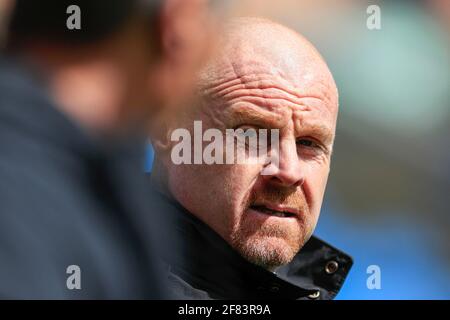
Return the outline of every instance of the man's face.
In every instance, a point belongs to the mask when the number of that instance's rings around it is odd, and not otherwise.
[[[251,64],[235,64],[231,67],[222,67],[220,81],[214,81],[205,89],[209,98],[204,100],[199,112],[185,122],[185,127],[192,130],[192,119],[202,121],[203,130],[215,127],[225,133],[225,129],[279,129],[279,166],[270,176],[261,174],[266,165],[262,163],[173,165],[169,166],[169,188],[174,197],[187,209],[206,223],[220,235],[247,260],[267,268],[273,268],[290,262],[311,235],[317,223],[330,167],[330,158],[334,136],[337,111],[337,92],[330,73],[314,70],[314,63],[300,74],[279,72],[279,68],[266,61],[254,58]]]
[[[207,59],[214,46],[214,40],[213,35],[219,23],[215,13],[210,7],[207,0],[163,0],[160,19],[150,27],[147,16],[136,18],[135,24],[130,24],[127,41],[120,49],[116,50],[117,59],[126,65],[126,81],[124,109],[125,117],[129,116],[138,121],[151,121],[153,126],[158,126],[160,119],[173,112],[177,112],[177,108],[190,99],[193,91],[195,76],[203,61]]]

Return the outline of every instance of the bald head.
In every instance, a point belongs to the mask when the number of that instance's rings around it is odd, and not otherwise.
[[[246,259],[264,267],[271,268],[288,263],[311,236],[318,219],[327,180],[336,125],[338,99],[336,86],[327,65],[314,47],[298,33],[274,22],[257,18],[238,18],[228,24],[221,37],[216,55],[205,66],[199,75],[198,85],[201,98],[200,107],[188,112],[189,116],[178,117],[183,127],[194,133],[193,120],[201,121],[204,131],[211,129],[224,133],[230,129],[278,131],[278,150],[270,149],[270,154],[277,153],[279,160],[276,170],[262,174],[267,165],[264,161],[228,164],[187,164],[175,165],[168,156],[161,158],[162,151],[157,149],[157,158],[162,159],[167,173],[166,181],[169,191],[182,205],[212,228]],[[228,154],[228,149],[215,150],[216,155]],[[240,152],[249,153],[247,148]]]
[[[328,102],[330,107],[337,107],[338,103],[336,86],[328,67],[319,53],[309,41],[296,32],[284,26],[266,19],[253,17],[234,19],[225,26],[220,39],[217,55],[206,64],[199,76],[199,87],[207,94],[211,93],[214,97],[228,92],[219,90],[225,87],[228,81],[235,83],[239,80],[243,84],[247,83],[249,88],[255,87],[284,86],[286,90],[296,92],[300,96],[305,93],[304,87],[314,88],[315,94],[319,95]]]

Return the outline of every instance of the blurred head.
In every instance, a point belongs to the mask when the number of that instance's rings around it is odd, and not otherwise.
[[[211,227],[245,258],[254,263],[270,269],[290,262],[312,234],[318,219],[330,168],[330,160],[335,132],[338,107],[338,92],[332,76],[321,56],[309,42],[297,33],[285,27],[269,21],[256,18],[240,18],[229,24],[220,45],[220,54],[210,61],[200,74],[198,82],[200,99],[199,106],[176,120],[176,126],[192,130],[194,120],[201,120],[203,129],[216,128],[223,132],[227,129],[244,128],[279,130],[279,165],[270,175],[261,175],[266,164],[258,163],[230,164],[187,164],[175,165],[171,159],[171,149],[174,143],[163,138],[155,140],[156,161],[154,178],[165,187],[167,192],[192,213]]]
[[[12,5],[12,0],[0,0],[0,48],[2,47],[4,39],[4,34],[6,26],[6,21],[7,23],[10,13],[10,12]]]
[[[46,76],[51,91],[59,106],[83,124],[98,130],[113,130],[119,127],[143,125],[165,108],[177,106],[191,92],[194,74],[207,54],[213,28],[213,19],[206,0],[114,0],[106,2],[102,0],[43,0],[39,1],[17,0],[9,27],[7,50],[11,54],[24,58]],[[77,5],[80,9],[80,29],[67,29],[67,21],[74,11],[66,12],[70,5]]]

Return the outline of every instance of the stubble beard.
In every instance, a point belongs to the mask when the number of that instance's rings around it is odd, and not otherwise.
[[[277,190],[273,190],[264,192],[262,197],[274,200],[278,199],[279,203],[294,203],[301,208],[302,215],[297,220],[295,224],[282,221],[278,223],[271,221],[258,222],[252,221],[246,213],[247,209],[259,196],[248,196],[244,203],[240,216],[231,233],[231,245],[236,250],[248,261],[269,270],[272,270],[280,266],[290,263],[312,234],[313,226],[309,209],[303,196],[288,193]]]

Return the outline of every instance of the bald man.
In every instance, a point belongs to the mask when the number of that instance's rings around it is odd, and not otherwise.
[[[174,228],[184,241],[178,251],[167,253],[165,258],[169,266],[172,289],[180,298],[223,299],[266,298],[297,299],[332,299],[338,292],[352,264],[349,256],[312,236],[318,219],[329,172],[338,110],[338,92],[332,76],[325,62],[315,48],[304,37],[283,26],[260,18],[239,18],[228,25],[215,58],[207,64],[200,74],[198,83],[199,105],[179,115],[168,127],[172,130],[183,130],[192,134],[191,142],[197,141],[199,123],[203,133],[215,128],[226,137],[230,129],[246,131],[253,129],[259,136],[262,129],[277,133],[265,156],[277,154],[278,162],[250,161],[249,150],[238,148],[234,160],[241,151],[248,156],[245,163],[215,163],[200,161],[193,163],[174,161],[174,148],[180,141],[175,139],[173,134],[162,133],[154,138],[156,157],[153,177],[154,185],[167,200],[167,210],[173,213]],[[225,157],[229,149],[215,150]],[[208,140],[203,137],[202,147],[208,146]],[[200,149],[193,145],[192,149],[194,153]]]

